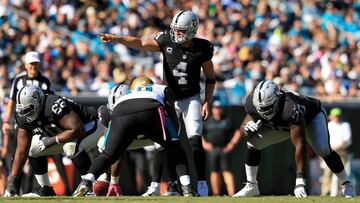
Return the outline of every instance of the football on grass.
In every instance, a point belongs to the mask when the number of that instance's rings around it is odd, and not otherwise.
[[[109,185],[109,182],[105,181],[96,181],[93,185],[93,192],[94,192],[96,196],[106,196],[107,194],[108,189]]]

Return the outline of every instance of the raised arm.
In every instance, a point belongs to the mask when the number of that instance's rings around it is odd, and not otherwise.
[[[129,36],[119,36],[111,34],[105,34],[99,33],[99,36],[102,42],[104,43],[108,43],[114,41],[120,43],[129,48],[138,49],[142,51],[160,51],[160,48],[158,44],[154,39],[146,40],[141,40],[140,38]]]

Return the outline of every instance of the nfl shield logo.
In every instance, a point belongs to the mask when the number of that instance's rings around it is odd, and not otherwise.
[[[167,53],[171,54],[173,52],[173,48],[171,47],[167,47],[166,50]]]

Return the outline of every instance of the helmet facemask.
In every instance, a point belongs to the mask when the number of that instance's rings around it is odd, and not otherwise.
[[[261,117],[267,120],[269,120],[273,118],[279,110],[280,101],[282,93],[278,87],[274,82],[270,81],[263,81],[255,88],[253,98],[253,103],[257,111]]]
[[[27,123],[28,122],[32,122],[36,120],[38,118],[43,106],[44,95],[41,89],[38,87],[34,85],[28,85],[19,90],[17,98],[16,111],[19,118],[26,118]]]

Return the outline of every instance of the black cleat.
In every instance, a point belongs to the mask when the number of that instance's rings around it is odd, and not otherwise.
[[[75,191],[73,195],[73,197],[77,197],[84,196],[89,192],[92,187],[92,184],[90,180],[82,179],[82,180],[79,185]]]
[[[178,186],[177,181],[169,181],[168,184],[168,188],[167,192],[166,192],[162,195],[167,196],[179,196],[180,194],[179,189],[178,191]]]
[[[192,188],[191,184],[187,185],[182,185],[183,196],[188,197],[197,197],[200,195],[196,193],[198,192],[194,192],[196,191]]]
[[[53,191],[53,187],[49,186],[42,186],[44,187],[40,187],[37,191],[30,193],[28,193],[21,196],[23,197],[41,197],[56,196],[56,194],[54,190]]]

